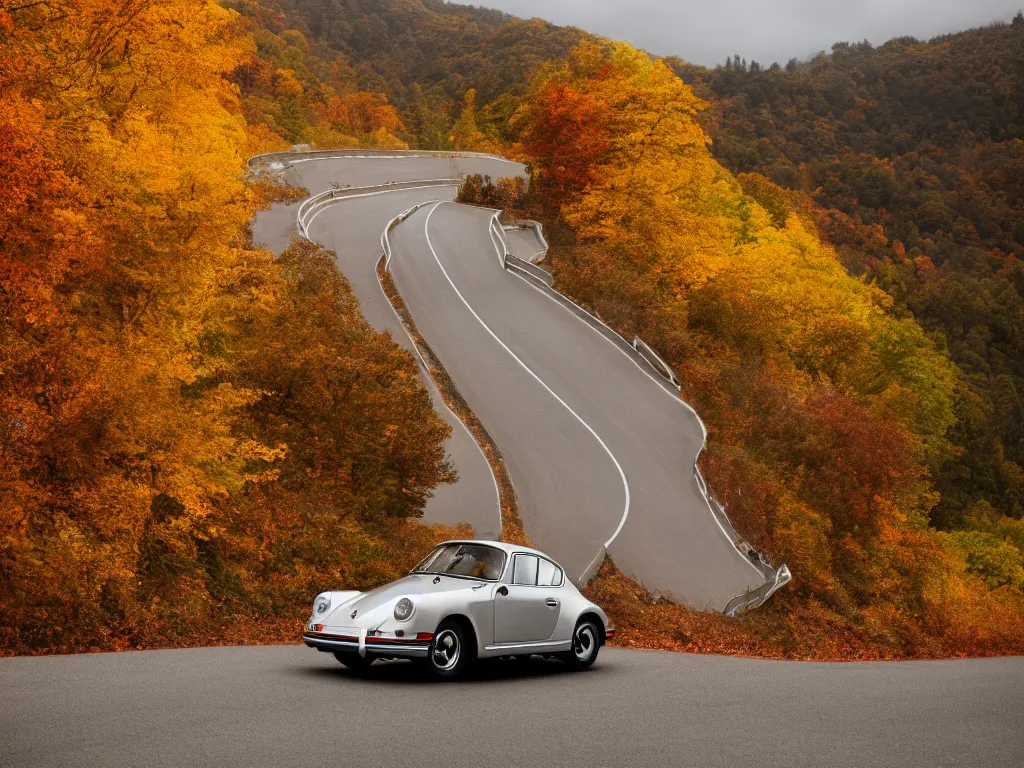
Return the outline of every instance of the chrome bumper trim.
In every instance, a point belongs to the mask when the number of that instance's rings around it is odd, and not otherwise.
[[[504,643],[488,645],[484,646],[486,651],[527,651],[534,649],[542,648],[546,652],[559,652],[572,649],[572,641],[554,641],[546,640],[544,641],[535,641],[523,643]]]
[[[397,643],[378,644],[367,642],[365,648],[367,655],[378,656],[396,656],[426,658],[428,654],[428,644],[416,645],[397,644]],[[303,634],[303,641],[309,647],[324,651],[348,651],[359,653],[360,645],[358,641],[335,640],[322,637]]]

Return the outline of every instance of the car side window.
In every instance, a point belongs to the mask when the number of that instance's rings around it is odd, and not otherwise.
[[[538,586],[561,586],[563,577],[561,569],[553,563],[544,559],[540,559],[539,564],[537,582]]]
[[[513,573],[513,584],[517,585],[536,586],[537,582],[539,559],[536,555],[518,554],[514,556]]]

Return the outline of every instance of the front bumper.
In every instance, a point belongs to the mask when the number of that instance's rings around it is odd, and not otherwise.
[[[361,645],[359,636],[336,634],[306,630],[302,633],[305,645],[323,652],[347,651],[374,657],[389,656],[408,658],[426,658],[431,640],[365,636]]]

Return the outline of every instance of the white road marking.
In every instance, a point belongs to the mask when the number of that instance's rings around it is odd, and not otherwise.
[[[514,360],[591,433],[611,459],[619,474],[624,488],[625,502],[621,518],[617,527],[612,535],[604,545],[606,549],[616,538],[627,520],[630,506],[630,491],[627,478],[618,460],[596,431],[509,348],[505,343],[482,319],[454,283],[438,256],[429,237],[429,223],[431,215],[445,202],[441,202],[433,206],[427,215],[424,226],[425,239],[436,262],[447,281],[465,306],[484,329]]]

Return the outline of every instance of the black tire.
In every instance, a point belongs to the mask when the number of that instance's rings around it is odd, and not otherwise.
[[[572,648],[567,652],[560,654],[559,658],[569,667],[574,670],[581,670],[589,668],[596,660],[600,647],[600,631],[595,620],[585,617],[578,622],[574,631],[572,641]]]
[[[429,676],[437,680],[454,680],[464,672],[471,659],[472,651],[467,644],[466,634],[456,621],[444,621],[438,626],[428,650],[428,655],[423,665]]]
[[[334,653],[335,658],[342,664],[348,668],[357,671],[365,670],[374,662],[374,658],[367,656],[361,656],[356,652],[345,652],[342,651]]]

